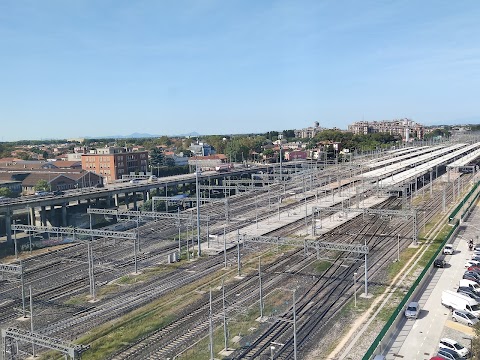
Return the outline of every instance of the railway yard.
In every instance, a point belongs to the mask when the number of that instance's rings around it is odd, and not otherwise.
[[[4,274],[0,289],[0,329],[14,329],[75,347],[74,358],[99,359],[341,359],[348,346],[350,359],[361,359],[393,309],[408,290],[408,282],[395,293],[376,322],[359,337],[344,339],[357,318],[366,312],[408,260],[427,246],[439,246],[428,235],[439,231],[438,225],[477,181],[474,173],[450,169],[448,165],[479,149],[480,143],[454,143],[440,146],[412,147],[336,164],[311,163],[293,167],[276,167],[272,173],[262,173],[250,178],[225,179],[223,185],[211,185],[207,176],[200,177],[201,205],[180,211],[171,203],[171,213],[157,216],[119,210],[116,215],[120,224],[131,224],[124,232],[135,234],[135,239],[81,235],[72,243],[32,253],[22,252],[1,261],[5,264],[23,265],[23,289],[18,275]],[[4,337],[2,353],[6,360],[32,358],[32,354],[41,359],[61,359],[65,355],[28,342]],[[100,210],[89,216],[106,217]],[[52,231],[48,236],[61,236]]]

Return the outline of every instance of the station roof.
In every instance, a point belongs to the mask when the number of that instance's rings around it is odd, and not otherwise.
[[[466,146],[468,144],[456,144],[445,148],[441,148],[432,152],[411,158],[399,161],[390,165],[361,174],[360,177],[367,178],[373,178],[384,177],[400,171],[409,166],[417,166],[432,159],[434,159],[444,155],[448,153],[459,149]]]
[[[474,151],[459,159],[448,165],[447,166],[447,167],[452,168],[466,166],[473,161],[480,157],[480,149],[478,149]]]
[[[392,186],[400,184],[406,181],[424,173],[435,167],[451,160],[465,153],[466,152],[480,148],[480,142],[472,145],[467,146],[449,153],[422,164],[418,165],[415,167],[393,175],[380,181],[379,181],[378,185],[383,188]],[[461,145],[465,146],[465,144]]]
[[[411,152],[416,151],[420,149],[427,148],[428,146],[413,147],[413,146],[411,147],[400,148],[398,149],[393,150],[386,152],[389,154],[395,155],[395,156]]]
[[[439,147],[418,147],[420,148],[415,148],[407,153],[403,153],[400,155],[396,154],[394,154],[399,156],[397,156],[378,161],[373,160],[366,166],[370,168],[375,168],[389,164],[393,163],[416,156],[427,153],[432,152],[439,149]]]

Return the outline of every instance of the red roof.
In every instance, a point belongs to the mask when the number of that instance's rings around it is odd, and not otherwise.
[[[227,159],[226,155],[222,154],[214,154],[216,155],[200,156],[193,156],[189,159],[194,160],[223,160]]]

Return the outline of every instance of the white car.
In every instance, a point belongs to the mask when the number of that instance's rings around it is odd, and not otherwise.
[[[467,260],[465,263],[465,268],[467,268],[473,266],[478,266],[480,263],[479,261],[473,260]]]
[[[465,324],[469,326],[473,326],[474,325],[479,321],[477,317],[476,317],[472,314],[470,312],[458,310],[453,310],[452,313],[452,320],[455,322],[460,322]]]
[[[451,244],[446,244],[443,250],[443,253],[446,255],[452,255],[454,252],[453,245]]]
[[[454,351],[459,355],[464,358],[469,357],[466,355],[469,355],[470,351],[456,341],[448,338],[441,338],[439,344],[439,348],[446,348]]]

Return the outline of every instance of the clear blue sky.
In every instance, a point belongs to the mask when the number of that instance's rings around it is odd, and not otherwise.
[[[427,124],[467,120],[479,122],[480,48],[480,0],[390,0],[311,0],[274,1],[260,0],[91,0],[29,0],[0,0],[0,100],[1,140],[127,135],[135,132],[171,135],[195,131],[202,134],[225,134],[303,128],[318,120],[322,126],[346,128],[348,123],[359,120],[378,120],[405,117]]]

